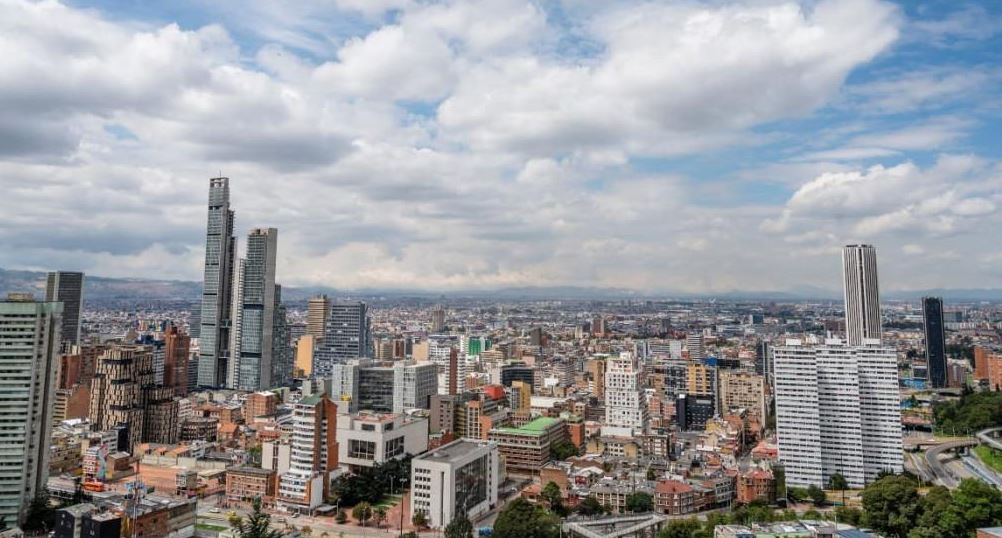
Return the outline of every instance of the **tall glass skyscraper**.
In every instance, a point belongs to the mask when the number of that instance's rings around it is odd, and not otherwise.
[[[332,374],[334,364],[342,364],[349,360],[368,356],[369,326],[369,319],[367,313],[367,305],[363,302],[336,302],[331,307],[327,322],[324,340],[314,355],[313,376],[325,378]]]
[[[231,327],[231,288],[233,277],[235,242],[233,235],[234,213],[230,208],[228,177],[210,178],[202,303],[201,308],[201,325],[199,333],[198,385],[205,387],[222,387],[225,383],[229,357],[229,334]]]
[[[274,228],[251,229],[247,243],[247,257],[243,264],[243,272],[239,310],[234,317],[240,319],[239,336],[239,356],[234,355],[235,388],[251,391],[272,388],[276,308],[276,262],[278,230]]]
[[[48,273],[46,285],[46,302],[63,302],[63,309],[61,335],[62,342],[66,345],[79,345],[81,337],[81,318],[83,299],[84,273],[78,272],[57,271]]]
[[[947,386],[947,367],[945,351],[945,332],[943,306],[942,298],[936,297],[924,297],[922,301],[923,313],[923,322],[925,341],[927,368],[929,385],[933,388],[943,388]]]
[[[848,245],[843,248],[842,255],[845,304],[845,314],[847,343],[852,346],[862,345],[866,339],[881,339],[881,317],[876,256],[873,245]]]

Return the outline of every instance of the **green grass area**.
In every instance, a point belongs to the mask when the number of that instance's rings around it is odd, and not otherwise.
[[[394,506],[398,504],[402,501],[403,495],[396,494],[394,495],[388,495],[384,496],[382,500],[374,506],[381,506],[387,508],[387,509]]]
[[[997,472],[1002,473],[1002,452],[997,451],[987,446],[982,445],[974,448],[975,453],[984,464]]]

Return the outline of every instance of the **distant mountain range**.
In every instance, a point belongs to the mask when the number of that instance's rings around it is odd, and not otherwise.
[[[667,298],[686,300],[765,301],[842,300],[840,291],[814,287],[800,287],[785,291],[737,291],[701,294],[685,293],[645,293],[627,289],[565,286],[545,287],[517,287],[492,290],[462,290],[445,292],[429,290],[376,289],[340,290],[326,287],[282,287],[283,300],[293,302],[302,301],[321,292],[332,296],[347,295],[358,297],[396,297],[400,296],[436,298],[440,297],[493,298],[505,300],[537,299],[592,300]],[[201,282],[131,278],[112,278],[88,275],[85,282],[85,298],[96,301],[161,301],[198,302],[201,291]],[[885,300],[916,300],[924,296],[941,296],[948,301],[1002,301],[1002,289],[934,289],[930,290],[893,290],[882,293]],[[3,296],[12,291],[31,291],[38,297],[44,296],[46,272],[0,269],[0,292]]]

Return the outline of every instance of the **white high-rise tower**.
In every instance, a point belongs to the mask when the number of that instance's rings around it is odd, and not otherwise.
[[[878,277],[875,250],[873,245],[846,245],[842,252],[847,344],[855,346],[861,345],[867,339],[881,339],[881,317],[879,297]]]
[[[612,356],[607,359],[605,375],[605,407],[606,417],[603,435],[614,435],[629,436],[643,432],[648,421],[648,412],[644,395],[641,366],[632,352],[623,352],[618,356]]]

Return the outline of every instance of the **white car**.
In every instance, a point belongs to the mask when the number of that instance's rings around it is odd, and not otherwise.
[[[220,513],[221,511],[218,507],[214,507],[209,510],[210,513]]]

